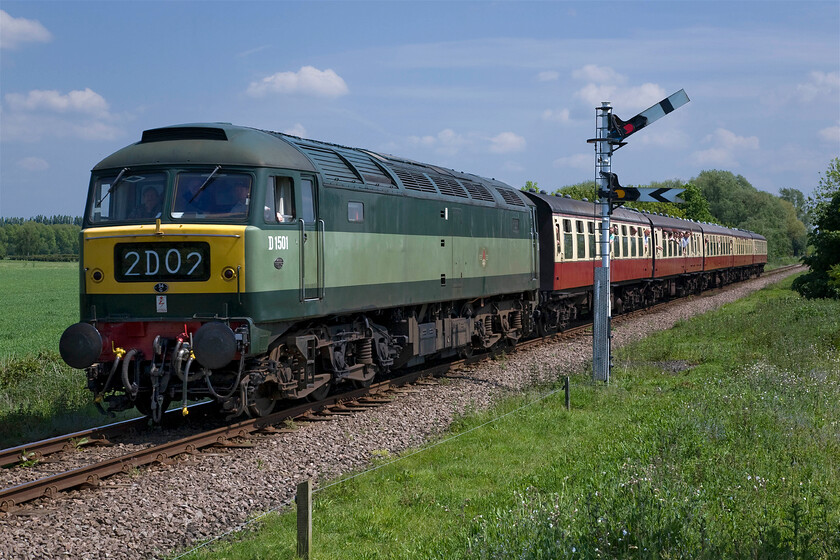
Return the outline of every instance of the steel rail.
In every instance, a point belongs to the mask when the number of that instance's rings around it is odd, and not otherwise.
[[[145,416],[139,417],[49,438],[0,450],[0,468],[10,466],[27,461],[40,460],[51,454],[84,446],[101,445],[109,445],[109,438],[127,433],[133,430],[140,430],[146,428],[149,418]],[[165,414],[164,421],[170,421],[180,416],[182,408],[168,410]],[[205,407],[207,403],[197,403],[188,407],[191,413]]]
[[[302,404],[264,417],[250,419],[196,434],[86,466],[0,490],[0,511],[8,511],[17,505],[43,497],[55,497],[59,492],[82,486],[97,486],[102,478],[155,462],[165,463],[179,455],[196,452],[200,449],[216,445],[225,445],[230,439],[243,438],[262,430],[270,431],[269,427],[291,419],[299,418],[305,420],[320,412],[325,412],[324,418],[329,418],[329,407],[338,406],[352,409],[367,406],[384,404],[385,400],[369,398],[391,389],[401,387],[424,376],[441,375],[452,368],[454,364],[441,364],[423,370],[412,372],[397,378],[376,383],[365,389],[358,389],[330,397],[318,402]]]

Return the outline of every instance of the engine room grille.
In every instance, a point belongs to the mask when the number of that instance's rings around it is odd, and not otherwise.
[[[298,147],[310,157],[323,172],[326,178],[341,181],[355,183],[362,183],[363,179],[333,150],[297,143]]]
[[[466,180],[461,179],[460,182],[469,193],[473,199],[490,202],[494,202],[495,200],[491,193],[482,185]]]
[[[464,198],[470,198],[467,192],[455,179],[440,175],[431,175],[432,179],[437,186],[441,194]]]
[[[350,150],[336,150],[342,156],[348,160],[362,176],[366,183],[371,183],[396,188],[396,186],[393,182],[387,175],[368,155]]]
[[[517,206],[525,206],[525,203],[521,199],[516,192],[511,189],[503,188],[497,188],[497,190],[502,196],[506,203]]]
[[[395,167],[393,170],[402,182],[406,189],[423,192],[436,193],[438,192],[433,183],[423,174],[410,171],[409,170]]]

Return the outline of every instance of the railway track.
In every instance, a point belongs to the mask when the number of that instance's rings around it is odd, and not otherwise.
[[[103,478],[154,463],[168,464],[179,455],[196,453],[208,447],[239,447],[250,446],[246,439],[281,432],[284,428],[276,428],[289,420],[304,421],[322,421],[338,416],[350,414],[391,402],[405,386],[425,378],[443,376],[466,365],[476,363],[499,354],[491,352],[430,367],[377,383],[366,389],[359,389],[331,396],[321,402],[296,405],[264,417],[245,420],[198,433],[80,467],[0,490],[0,512],[12,511],[23,503],[45,497],[53,498],[63,491],[83,487],[96,487]],[[148,418],[142,417],[6,449],[0,451],[0,466],[8,466],[42,459],[50,454],[82,447],[110,444],[110,439],[131,431],[139,431],[148,427]],[[557,334],[521,342],[514,348],[522,349],[588,334],[591,330],[591,323],[574,326]],[[659,310],[679,300],[674,300],[623,315],[613,320],[631,320],[634,316]],[[772,270],[764,275],[769,276],[786,272],[799,265],[794,265]],[[168,411],[166,419],[181,417],[181,409]],[[719,290],[712,290],[702,295],[711,295]],[[192,406],[199,411],[201,404]]]

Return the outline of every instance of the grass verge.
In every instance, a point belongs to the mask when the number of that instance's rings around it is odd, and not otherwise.
[[[562,392],[544,397],[546,391],[506,401],[493,410],[461,420],[454,430],[459,436],[314,494],[314,558],[370,559],[375,558],[837,558],[840,550],[840,301],[805,301],[789,290],[789,280],[709,314],[677,324],[673,329],[619,350],[611,386],[593,385],[584,374],[573,379],[572,412],[564,411]],[[230,540],[193,553],[189,558],[295,558],[295,520],[293,512],[265,516],[257,532],[239,532]]]

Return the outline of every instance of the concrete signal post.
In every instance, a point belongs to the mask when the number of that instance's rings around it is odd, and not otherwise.
[[[593,343],[593,380],[609,383],[611,372],[611,335],[610,252],[610,220],[613,208],[629,201],[662,201],[683,202],[676,196],[683,191],[679,189],[625,188],[619,184],[617,175],[611,172],[611,158],[614,151],[625,145],[627,137],[690,101],[684,90],[680,90],[625,122],[613,114],[610,102],[603,102],[601,107],[596,108],[596,138],[587,141],[595,144],[596,151],[595,174],[601,218],[600,230],[599,253],[601,257],[601,266],[595,268],[593,292],[594,298]]]

